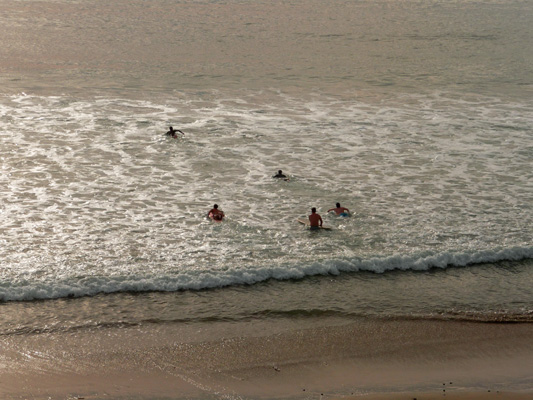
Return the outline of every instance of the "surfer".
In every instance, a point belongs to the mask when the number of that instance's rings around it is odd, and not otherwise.
[[[169,136],[170,136],[174,138],[177,138],[177,132],[181,133],[183,136],[184,134],[181,130],[177,129],[174,129],[171,125],[169,128],[169,131],[164,135]]]
[[[335,215],[344,216],[349,216],[350,212],[349,209],[345,208],[346,207],[341,207],[340,203],[337,202],[336,204],[336,208],[329,209],[327,212],[329,213],[329,212],[333,211],[337,214]]]
[[[287,176],[284,174],[283,174],[282,170],[279,170],[277,174],[272,176],[272,178],[279,178],[283,179],[288,180]]]
[[[218,205],[216,204],[214,204],[213,208],[208,212],[207,217],[217,221],[221,221],[224,217],[225,215],[223,211],[218,209]]]
[[[314,206],[311,210],[311,215],[309,215],[310,227],[311,230],[315,230],[320,228],[321,227],[322,227],[323,222],[321,217],[317,212],[316,214],[316,209]]]

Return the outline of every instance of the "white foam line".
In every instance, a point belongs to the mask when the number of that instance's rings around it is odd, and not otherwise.
[[[394,270],[411,271],[425,271],[432,268],[463,267],[472,264],[488,263],[509,260],[533,259],[533,247],[514,247],[506,249],[464,252],[445,252],[432,255],[395,255],[387,257],[364,259],[357,258],[349,259],[335,259],[316,262],[309,264],[281,265],[265,267],[242,266],[220,271],[215,269],[193,270],[185,270],[177,274],[154,274],[138,276],[134,274],[126,275],[117,274],[105,277],[91,276],[86,278],[68,277],[58,281],[48,280],[30,282],[21,277],[20,283],[9,283],[0,289],[0,299],[11,301],[16,300],[49,299],[71,296],[77,297],[102,293],[124,292],[196,290],[246,284],[253,284],[271,279],[281,280],[298,279],[315,275],[338,275],[343,272],[367,271],[377,273],[383,273]]]

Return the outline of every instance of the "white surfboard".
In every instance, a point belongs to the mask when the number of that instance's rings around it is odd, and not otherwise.
[[[296,220],[303,225],[305,225],[310,228],[310,221],[305,219],[300,219],[302,218]],[[332,230],[332,228],[325,226],[320,226],[319,229],[328,230]]]

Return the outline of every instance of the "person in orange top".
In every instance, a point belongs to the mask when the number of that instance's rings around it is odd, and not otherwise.
[[[309,215],[310,227],[312,229],[318,229],[322,226],[323,222],[321,217],[317,212],[316,214],[316,209],[314,206],[311,210],[311,215]]]

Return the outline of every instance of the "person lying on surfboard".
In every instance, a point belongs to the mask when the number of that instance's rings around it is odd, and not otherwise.
[[[221,221],[224,217],[225,215],[223,211],[218,209],[218,205],[216,204],[214,204],[213,208],[208,212],[207,217],[217,221]]]
[[[335,215],[344,216],[349,216],[350,212],[349,209],[345,208],[346,207],[341,207],[340,203],[337,202],[336,204],[336,208],[329,209],[327,212],[329,213],[329,212],[333,211],[337,214]]]
[[[316,209],[314,206],[311,210],[311,215],[309,215],[310,227],[313,230],[321,228],[323,223],[321,216],[317,213],[316,214]]]
[[[177,129],[175,130],[171,125],[169,128],[169,132],[168,130],[165,135],[168,136],[170,136],[174,138],[177,138],[177,136],[176,132],[180,132],[183,136],[184,134],[181,130]]]

